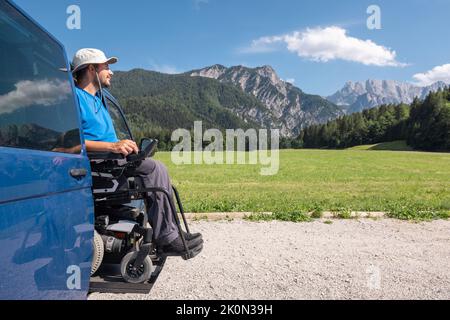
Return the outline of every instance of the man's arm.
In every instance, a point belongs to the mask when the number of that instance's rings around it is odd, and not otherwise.
[[[115,143],[98,141],[94,141],[86,140],[85,142],[87,151],[96,152],[102,152],[106,151],[107,152],[120,153],[126,156],[132,153],[138,153],[139,150],[135,142],[131,140],[122,140]]]

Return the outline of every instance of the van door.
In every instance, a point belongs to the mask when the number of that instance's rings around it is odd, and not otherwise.
[[[80,130],[79,114],[71,76],[62,70],[68,68],[64,48],[52,37],[24,14],[7,1],[0,1],[0,266],[0,299],[85,299],[89,288],[92,248],[94,211],[91,190],[90,168]]]

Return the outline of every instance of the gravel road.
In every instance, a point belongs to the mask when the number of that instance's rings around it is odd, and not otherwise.
[[[387,219],[374,220],[361,219],[357,220],[335,220],[329,225],[322,220],[306,223],[275,222],[248,222],[243,220],[211,222],[191,222],[192,229],[203,233],[205,241],[204,249],[200,255],[191,261],[184,261],[180,258],[169,258],[150,295],[134,295],[92,294],[89,299],[313,299],[450,299],[450,221],[441,220],[430,222],[416,223]]]

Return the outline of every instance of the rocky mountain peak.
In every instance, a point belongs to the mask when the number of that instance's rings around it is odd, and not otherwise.
[[[254,96],[267,107],[267,114],[261,114],[256,116],[256,121],[267,123],[267,119],[273,119],[272,124],[273,128],[279,128],[283,136],[294,136],[298,134],[301,129],[312,124],[325,122],[342,114],[341,109],[324,99],[318,96],[314,96],[303,93],[300,89],[280,79],[275,70],[269,65],[253,68],[246,67],[241,65],[223,69],[216,65],[214,66],[188,72],[192,76],[201,76],[213,78],[225,83],[229,83],[240,88],[245,92]],[[250,113],[256,113],[250,110]]]
[[[197,71],[190,75],[192,75],[210,78],[217,79],[223,75],[227,70],[228,69],[224,66],[219,64],[214,65]]]
[[[423,99],[428,95],[430,91],[435,91],[446,86],[445,82],[438,82],[426,87],[420,87],[410,83],[393,80],[385,80],[369,79],[363,82],[355,82],[347,81],[343,88],[327,98],[330,101],[344,107],[343,109],[348,113],[356,112],[384,104],[412,103],[415,97]]]
[[[275,71],[271,66],[267,65],[261,67],[259,67],[254,70],[261,76],[270,79],[271,83],[275,85],[279,85],[281,83],[281,79],[280,79]]]

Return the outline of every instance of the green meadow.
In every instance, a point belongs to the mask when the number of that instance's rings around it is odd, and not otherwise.
[[[412,148],[406,144],[406,141],[398,140],[399,141],[385,142],[376,144],[368,145],[361,145],[350,148],[347,150],[377,150],[398,151],[413,151],[413,148]]]
[[[187,212],[273,212],[279,214],[302,214],[313,211],[319,214],[323,211],[332,211],[343,213],[351,211],[386,211],[393,217],[404,219],[428,219],[449,217],[450,209],[450,154],[407,151],[379,151],[369,146],[360,150],[280,150],[280,165],[278,174],[271,176],[260,176],[261,165],[176,165],[172,163],[169,152],[159,152],[155,158],[167,165],[174,184],[178,187]]]

